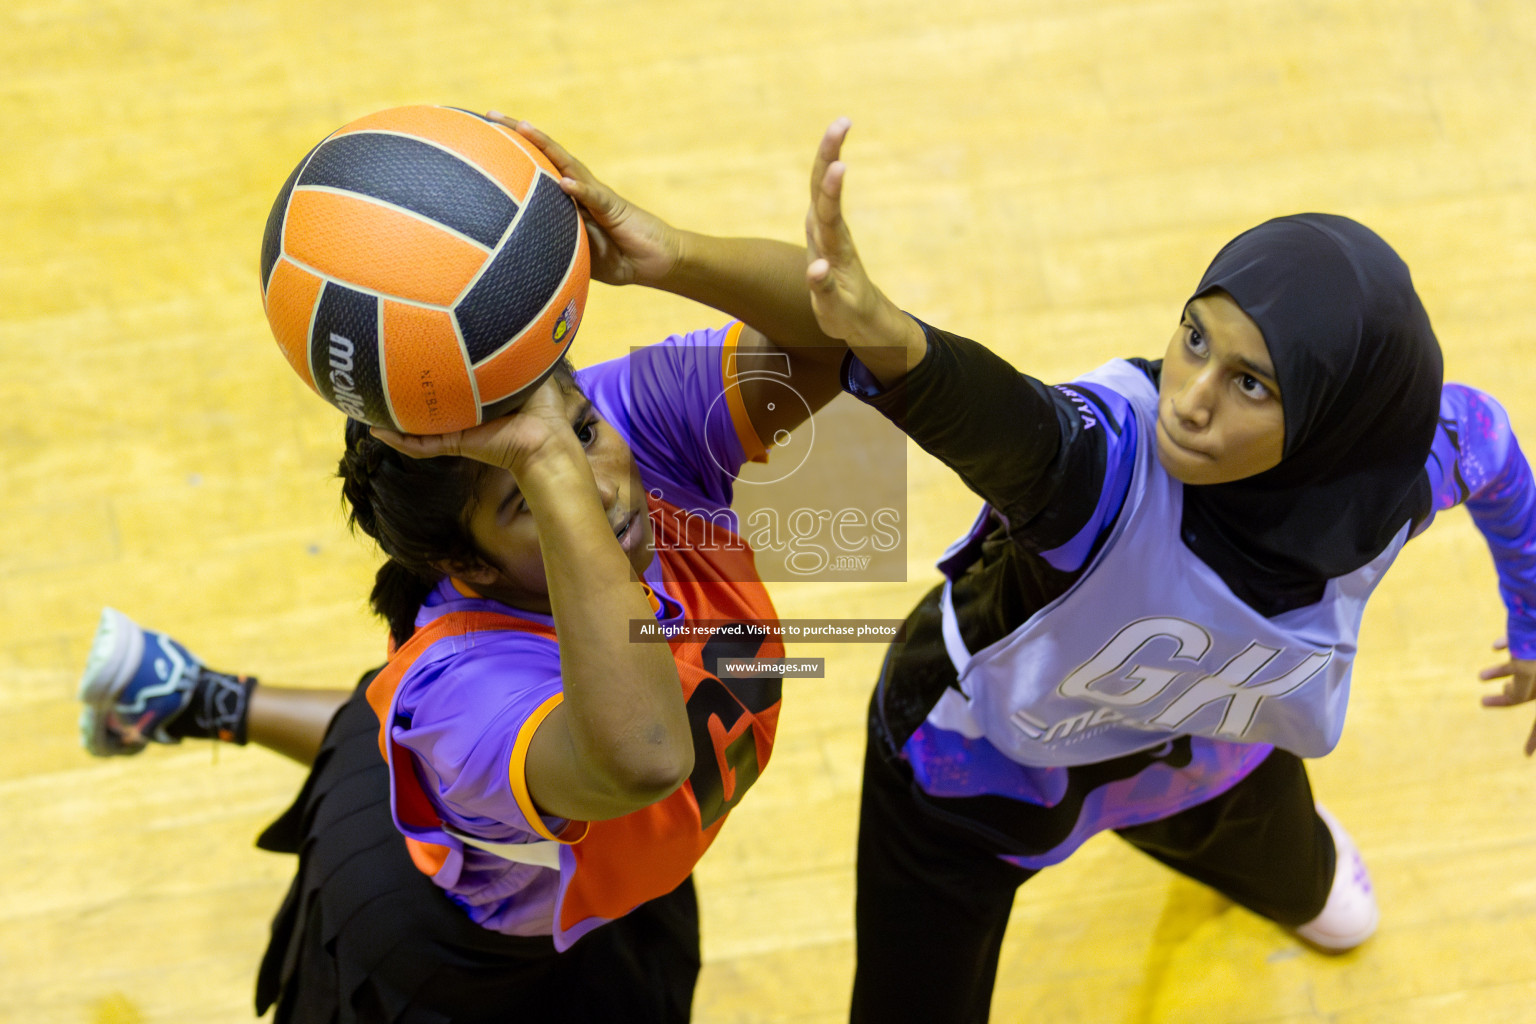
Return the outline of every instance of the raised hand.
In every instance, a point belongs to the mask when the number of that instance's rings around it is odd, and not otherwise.
[[[436,435],[408,435],[383,427],[371,428],[372,435],[411,458],[429,458],[439,456],[460,456],[508,470],[521,481],[540,466],[561,458],[585,460],[580,443],[573,432],[559,380],[552,376],[544,382],[516,412],[465,430]]]
[[[919,362],[926,350],[926,339],[920,326],[903,312],[868,278],[842,212],[841,199],[847,168],[840,155],[850,124],[847,118],[837,119],[823,135],[812,164],[810,205],[806,218],[807,259],[806,278],[815,315],[822,330],[829,336],[846,341],[862,362],[885,384],[893,383]]]
[[[593,278],[611,285],[639,284],[653,285],[665,278],[679,259],[679,233],[663,220],[624,199],[602,182],[583,164],[550,137],[526,121],[513,120],[493,111],[486,116],[512,129],[540,149],[562,176],[561,188],[579,204],[588,235],[591,252]]]
[[[1478,675],[1482,681],[1505,679],[1501,693],[1484,695],[1482,705],[1489,707],[1510,707],[1536,700],[1536,661],[1508,657],[1503,663],[1485,668]],[[1525,743],[1524,751],[1528,757],[1536,752],[1536,728],[1533,728]],[[1494,644],[1494,649],[1507,651],[1507,641],[1502,639]]]

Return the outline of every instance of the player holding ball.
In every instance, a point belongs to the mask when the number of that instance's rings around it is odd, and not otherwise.
[[[352,692],[280,688],[212,671],[173,640],[107,610],[82,685],[84,739],[94,754],[122,754],[191,736],[258,742],[313,765],[299,799],[260,839],[265,848],[299,853],[299,868],[258,977],[257,1011],[276,1005],[275,1021],[503,1021],[511,1012],[546,1022],[685,1022],[699,966],[698,918],[690,871],[769,759],[779,712],[779,679],[719,679],[720,657],[783,656],[780,642],[760,629],[728,637],[632,643],[632,621],[772,623],[776,615],[744,543],[719,543],[737,468],[766,451],[760,439],[796,428],[806,410],[768,401],[751,379],[734,380],[735,354],[781,352],[811,411],[836,395],[842,349],[817,328],[804,287],[804,250],[792,245],[684,233],[622,199],[549,138],[526,124],[495,117],[557,168],[561,188],[580,204],[598,281],[656,287],[710,304],[739,320],[721,328],[690,332],[581,371],[560,363],[511,414],[447,434],[409,435],[348,420],[340,471],[352,521],[386,553],[370,601],[389,626],[393,655]],[[729,387],[741,393],[740,409],[719,400]]]

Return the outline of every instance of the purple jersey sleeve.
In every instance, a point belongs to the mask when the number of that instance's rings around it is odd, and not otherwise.
[[[515,745],[530,717],[561,689],[558,645],[539,635],[510,632],[477,635],[471,644],[458,638],[438,642],[443,651],[427,651],[409,672],[397,700],[394,739],[413,752],[419,780],[446,823],[466,833],[497,841],[518,841],[541,837],[516,801],[510,776]],[[564,822],[545,818],[543,830],[557,833]]]
[[[735,324],[677,335],[619,358],[580,370],[576,378],[600,415],[620,433],[633,451],[643,482],[655,496],[677,507],[710,511],[729,509],[734,481],[744,463],[763,452],[742,406],[731,359],[741,327]]]
[[[1464,503],[1488,545],[1496,568],[1501,594],[1509,612],[1508,635],[1510,654],[1521,659],[1536,659],[1536,484],[1503,408],[1488,394],[1464,385],[1447,383],[1442,392],[1440,422],[1426,467],[1434,492],[1435,512]]]

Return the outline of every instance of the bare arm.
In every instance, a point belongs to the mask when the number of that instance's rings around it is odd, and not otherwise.
[[[529,793],[540,810],[560,817],[590,820],[618,817],[666,797],[688,777],[693,765],[692,739],[675,662],[667,644],[631,643],[628,622],[652,618],[653,613],[613,535],[585,461],[564,460],[517,477],[537,524],[552,612],[559,640],[564,699],[534,733],[528,750],[526,771]]]
[[[642,284],[706,304],[744,322],[747,328],[738,344],[738,352],[780,352],[787,358],[794,387],[814,413],[840,391],[839,371],[846,346],[820,329],[805,284],[806,250],[796,245],[766,239],[721,237],[681,230],[623,198],[550,137],[528,123],[499,118],[543,151],[563,176],[562,188],[580,204],[591,247],[593,278],[612,285]],[[806,418],[804,407],[770,401],[773,391],[762,378],[748,378],[741,389],[750,419],[760,436],[770,437],[781,430],[791,430]]]
[[[807,405],[771,401],[778,393],[766,375],[747,376],[740,389],[750,418],[759,436],[768,439],[781,431],[790,432],[804,421],[808,409],[812,414],[841,392],[840,370],[847,346],[823,333],[814,316],[804,280],[806,253],[801,247],[771,240],[724,238],[679,231],[680,255],[669,274],[655,286],[709,305],[742,320],[747,326],[738,344],[738,354],[781,352],[788,359],[791,384]]]
[[[527,753],[526,776],[530,794],[541,812],[561,817],[588,820],[618,817],[663,798],[683,783],[693,768],[693,746],[680,680],[668,645],[630,643],[629,621],[654,615],[616,538],[584,449],[568,422],[558,383],[552,378],[517,413],[466,431],[427,437],[376,429],[375,435],[410,456],[461,455],[512,474],[536,526],[552,613],[559,638],[563,700],[536,729]]]

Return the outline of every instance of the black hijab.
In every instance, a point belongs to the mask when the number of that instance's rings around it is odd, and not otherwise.
[[[1185,543],[1248,604],[1268,617],[1319,600],[1328,579],[1343,575],[1375,559],[1406,522],[1422,520],[1430,511],[1431,493],[1425,467],[1437,422],[1443,370],[1439,346],[1404,262],[1384,240],[1359,223],[1334,215],[1302,214],[1268,221],[1231,240],[1211,262],[1192,299],[1218,290],[1227,293],[1260,328],[1276,370],[1284,411],[1285,437],[1282,462],[1266,472],[1232,483],[1185,487],[1181,529]]]

